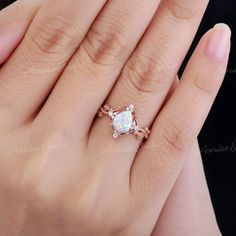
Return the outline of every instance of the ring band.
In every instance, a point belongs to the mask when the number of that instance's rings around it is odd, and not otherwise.
[[[113,138],[115,139],[120,137],[121,136],[127,134],[125,135],[133,134],[139,139],[144,139],[142,138],[148,139],[149,136],[151,132],[149,128],[140,128],[138,125],[136,118],[135,110],[135,106],[132,104],[126,107],[119,108],[117,109],[113,109],[108,105],[106,104],[100,108],[97,114],[101,118],[105,116],[109,117],[111,121],[111,125],[113,130]]]

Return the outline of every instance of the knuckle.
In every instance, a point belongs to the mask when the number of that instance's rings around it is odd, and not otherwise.
[[[183,122],[183,125],[179,126],[179,124],[173,120],[173,116],[171,119],[167,119],[163,122],[160,125],[160,133],[161,139],[163,143],[163,147],[165,148],[165,152],[172,153],[172,154],[176,153],[180,153],[186,150],[190,145],[192,140],[191,139],[191,127],[189,127],[185,124]]]
[[[58,54],[65,50],[72,49],[74,42],[75,36],[74,38],[75,32],[77,28],[75,24],[68,16],[60,13],[56,13],[46,17],[39,23],[35,23],[32,28],[32,30],[29,35],[31,42],[32,46],[31,50],[35,49],[37,53],[38,52],[45,54]]]
[[[197,10],[199,4],[198,1],[192,1],[194,0],[187,1],[171,0],[167,0],[169,1],[164,1],[164,3],[166,6],[166,7],[176,19],[185,20],[187,20],[193,17],[197,13],[196,9]]]
[[[85,39],[83,44],[81,45],[83,50],[84,50],[92,62],[98,65],[109,66],[111,66],[117,63],[121,57],[121,56],[124,51],[126,46],[118,32],[112,29],[106,30],[108,31],[103,30],[102,31],[100,27],[94,25],[90,30],[87,35]]]
[[[158,72],[158,68],[160,68],[160,64],[155,61],[152,57],[148,58],[149,57],[145,56],[140,59],[136,59],[132,61],[130,61],[124,69],[122,76],[128,80],[132,87],[133,87],[140,93],[155,93],[160,90],[163,89],[163,85],[165,88],[169,80],[162,79],[163,76]]]
[[[215,83],[219,82],[216,80],[209,79],[209,76],[194,75],[193,85],[197,93],[199,93],[203,94],[207,96],[213,97],[215,94],[216,90],[215,88],[219,86]]]
[[[43,131],[42,138],[41,142],[38,148],[40,152],[43,155],[48,152],[49,154],[50,152],[59,153],[63,152],[66,150],[70,147],[70,143],[65,141],[64,140],[64,136],[66,136],[68,132],[65,127],[62,123],[59,123],[53,124],[53,121],[52,124],[50,122],[50,127],[45,127],[45,130]]]
[[[18,182],[19,190],[26,195],[26,199],[37,202],[41,206],[46,208],[51,206],[58,201],[64,197],[67,192],[64,187],[65,187],[65,181],[61,181],[60,188],[56,187],[54,182],[51,178],[51,173],[47,172],[48,166],[47,164],[50,162],[48,153],[44,151],[40,151],[36,150],[37,154],[34,155],[34,159],[37,159],[37,168],[34,162],[29,163],[28,167],[24,168],[24,173],[20,177]]]
[[[77,205],[77,212],[79,213],[79,217],[78,219],[81,223],[83,222],[87,222],[93,220],[94,225],[95,223],[95,217],[94,210],[96,209],[96,205],[95,202],[89,201],[87,199],[86,203],[85,201],[81,201],[81,199],[80,199],[78,204]]]
[[[99,203],[102,204],[104,203],[104,199],[102,199],[100,195],[99,190],[97,190],[96,185],[93,185],[94,181],[98,181],[96,180],[90,180],[86,181],[86,188],[82,187],[81,187],[77,203],[76,204],[76,212],[77,212],[79,216],[78,220],[82,223],[83,222],[93,221],[93,224],[97,224],[100,221],[102,212],[98,205]]]

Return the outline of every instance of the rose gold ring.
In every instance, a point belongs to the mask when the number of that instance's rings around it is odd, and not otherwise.
[[[151,132],[149,128],[140,128],[138,125],[136,118],[135,109],[134,105],[129,105],[129,106],[116,109],[112,109],[109,105],[105,105],[100,108],[98,112],[98,116],[101,117],[108,116],[110,119],[113,132],[113,137],[114,139],[118,138],[123,135],[125,135],[134,134],[137,138],[141,139],[145,138],[147,140]]]

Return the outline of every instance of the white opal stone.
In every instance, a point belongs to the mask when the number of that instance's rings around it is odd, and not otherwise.
[[[121,134],[125,134],[126,133],[131,129],[133,121],[132,112],[128,110],[120,113],[115,117],[112,123],[112,125],[113,129],[117,131],[117,133]]]

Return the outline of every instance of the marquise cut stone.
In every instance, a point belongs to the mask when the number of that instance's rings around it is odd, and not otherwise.
[[[112,124],[113,129],[115,130],[120,134],[124,134],[128,132],[131,128],[133,123],[133,116],[131,111],[127,110],[120,113],[113,119]]]

